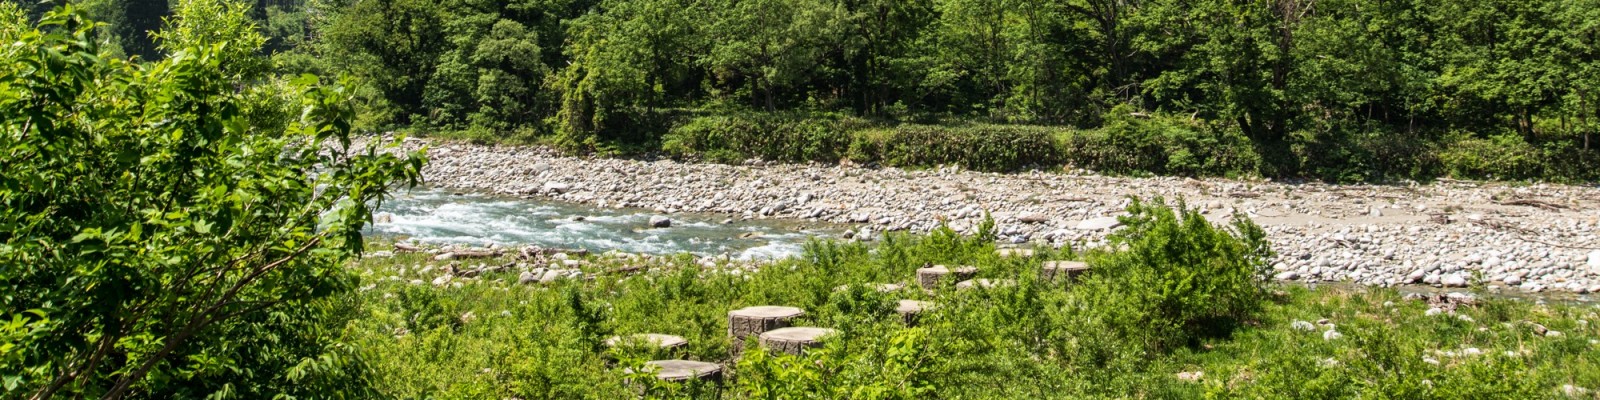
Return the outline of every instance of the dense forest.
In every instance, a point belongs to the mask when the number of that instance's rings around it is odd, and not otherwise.
[[[1198,175],[1257,175],[1354,181],[1438,177],[1592,180],[1600,169],[1600,23],[1600,0],[1064,0],[255,0],[250,7],[278,73],[352,74],[363,83],[362,127],[460,135],[481,140],[544,141],[583,151],[666,150],[675,154],[733,161],[749,158],[834,162],[842,158],[906,165],[957,163],[986,170],[1064,164],[1117,172]],[[148,34],[173,7],[164,0],[87,0],[86,7],[111,26],[102,35],[130,55],[157,57]],[[946,139],[964,148],[1009,149],[981,155],[918,147]]]

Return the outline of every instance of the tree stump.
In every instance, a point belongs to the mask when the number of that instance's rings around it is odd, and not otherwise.
[[[803,315],[804,311],[796,307],[773,306],[753,306],[729,312],[729,334],[732,340],[733,346],[732,350],[735,356],[744,348],[744,338],[751,335],[758,335],[772,330],[790,326],[790,320]]]
[[[953,270],[943,265],[936,265],[929,267],[919,268],[916,272],[919,285],[925,289],[933,289],[939,287],[939,282],[949,275],[954,275],[954,279],[961,280],[967,279],[976,274],[976,268],[968,266],[964,267],[959,267]]]
[[[1052,282],[1058,279],[1063,279],[1069,282],[1076,279],[1088,271],[1088,264],[1078,261],[1046,261],[1041,268],[1041,277],[1043,281]]]
[[[605,340],[605,345],[612,348],[631,345],[635,346],[652,347],[662,350],[668,350],[682,347],[687,345],[687,340],[683,337],[672,335],[649,333],[644,333],[625,336],[614,336]]]
[[[1017,283],[1013,280],[1007,279],[974,279],[960,282],[955,286],[959,291],[976,287],[989,288],[1014,286]]]
[[[787,327],[773,330],[759,335],[760,346],[768,350],[795,355],[801,355],[805,349],[821,346],[821,338],[837,333],[835,329],[810,327]]]
[[[904,285],[896,283],[875,283],[873,284],[868,284],[865,286],[882,293],[887,293],[897,291],[903,288]],[[833,288],[835,292],[844,292],[850,289],[851,285],[847,284]]]
[[[1018,248],[1003,248],[996,251],[997,255],[1003,258],[1010,257],[1020,257],[1024,258],[1033,257],[1035,253],[1034,249]]]
[[[915,325],[920,314],[922,312],[933,307],[934,303],[925,301],[909,300],[899,300],[896,311],[902,318],[903,322],[908,325]]]
[[[657,379],[670,382],[680,382],[692,380],[720,381],[722,374],[722,366],[715,363],[686,360],[656,360],[646,362],[646,368],[656,370],[655,375]]]

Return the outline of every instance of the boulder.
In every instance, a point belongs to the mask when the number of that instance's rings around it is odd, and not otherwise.
[[[669,218],[664,216],[651,216],[649,219],[649,225],[654,228],[666,228],[671,226],[673,221]]]
[[[1104,230],[1114,228],[1120,226],[1121,222],[1115,217],[1101,217],[1099,218],[1094,218],[1081,221],[1075,227],[1075,229],[1082,230]]]
[[[1037,223],[1041,223],[1049,221],[1049,216],[1043,213],[1035,212],[1025,212],[1018,214],[1017,219],[1019,222],[1032,224]]]
[[[554,194],[560,194],[568,192],[571,188],[570,184],[558,182],[546,182],[543,186],[543,191]]]

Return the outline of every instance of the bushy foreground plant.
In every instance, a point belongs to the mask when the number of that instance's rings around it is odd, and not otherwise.
[[[354,287],[342,263],[363,249],[361,227],[369,221],[371,206],[386,195],[392,182],[416,183],[422,160],[381,154],[351,145],[349,94],[308,76],[286,85],[293,91],[279,94],[263,82],[255,49],[262,41],[239,5],[211,0],[181,1],[179,14],[159,36],[166,60],[139,64],[107,56],[94,38],[98,26],[69,5],[46,14],[34,26],[9,2],[0,9],[0,149],[0,316],[0,375],[5,397],[199,398],[365,397],[369,383],[358,352],[335,339],[351,308],[320,301]]]
[[[1076,289],[1093,327],[1140,345],[1146,351],[1155,353],[1192,343],[1208,335],[1225,335],[1259,311],[1265,298],[1268,264],[1271,252],[1263,230],[1248,219],[1236,215],[1229,230],[1215,226],[1197,210],[1188,208],[1180,201],[1174,209],[1158,198],[1153,203],[1135,199],[1127,208],[1129,215],[1119,218],[1126,226],[1110,238],[1111,246],[1124,248],[1091,255],[1095,273]]]

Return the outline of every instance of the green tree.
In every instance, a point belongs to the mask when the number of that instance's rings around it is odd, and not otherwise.
[[[424,105],[425,91],[435,72],[440,56],[451,49],[445,28],[449,16],[438,1],[427,0],[376,0],[355,2],[328,19],[321,29],[328,42],[328,50],[322,55],[341,58],[335,62],[335,69],[352,73],[374,88],[383,103],[373,111],[380,114],[376,119],[382,123],[408,124],[425,121],[430,112]]]
[[[665,106],[672,100],[694,100],[701,92],[699,78],[704,76],[698,64],[706,55],[706,42],[695,18],[706,11],[706,4],[691,0],[620,0],[602,2],[595,11],[570,20],[566,52],[569,62],[552,81],[561,98],[561,105],[557,114],[558,128],[569,145],[592,145],[588,141],[602,133],[616,133],[612,125],[628,125],[620,122],[647,114],[647,108]]]
[[[722,82],[742,86],[757,104],[769,111],[777,111],[780,92],[792,94],[791,90],[811,77],[826,52],[840,46],[840,40],[847,27],[847,14],[841,5],[823,0],[724,0],[715,3],[718,15],[706,34],[721,39],[714,42],[706,61],[711,70]]]
[[[34,26],[14,7],[0,4],[0,39],[12,44],[0,49],[0,148],[0,205],[0,322],[0,378],[7,397],[190,398],[367,397],[359,354],[335,340],[341,320],[325,300],[351,289],[355,280],[342,263],[359,253],[371,209],[397,183],[416,184],[423,159],[377,152],[379,144],[357,145],[351,139],[350,93],[307,76],[284,84],[280,104],[250,87],[269,84],[250,60],[261,40],[240,7],[212,0],[186,0],[160,39],[166,58],[148,64],[108,57],[93,40],[97,25],[69,6],[47,14]]]

